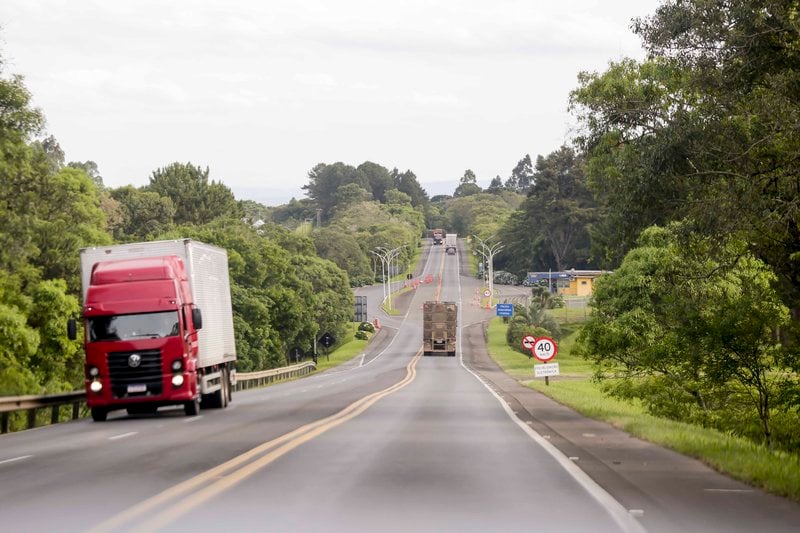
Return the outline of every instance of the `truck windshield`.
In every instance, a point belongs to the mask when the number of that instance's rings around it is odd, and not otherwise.
[[[159,338],[179,335],[179,323],[177,311],[162,312],[107,316],[99,316],[88,318],[87,325],[90,342],[99,341],[106,341],[127,340],[139,338]]]

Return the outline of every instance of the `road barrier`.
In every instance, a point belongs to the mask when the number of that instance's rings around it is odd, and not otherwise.
[[[33,396],[35,395],[8,397],[0,397],[0,433],[4,434],[8,432],[12,413],[23,411],[27,411],[26,429],[36,428],[37,414],[41,409],[50,409],[50,424],[60,423],[63,406],[71,406],[70,420],[74,420],[88,415],[81,412],[86,400],[85,391],[76,391],[51,395]],[[286,379],[291,379],[310,374],[317,368],[314,362],[305,362],[296,365],[280,368],[248,373],[236,373],[236,383],[233,390],[238,391],[255,388]]]

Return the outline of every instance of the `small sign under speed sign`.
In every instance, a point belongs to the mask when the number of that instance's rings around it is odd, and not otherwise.
[[[547,362],[555,358],[558,350],[555,342],[553,339],[546,337],[541,337],[536,340],[533,346],[532,353],[535,358],[543,362]]]

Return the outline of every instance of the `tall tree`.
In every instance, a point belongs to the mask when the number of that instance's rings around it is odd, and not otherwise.
[[[327,164],[321,163],[315,166],[308,174],[308,183],[303,187],[310,199],[314,200],[321,211],[322,219],[327,221],[331,218],[337,202],[336,192],[342,187],[349,184],[354,184],[365,190],[371,190],[368,178],[365,174],[352,166],[338,162],[333,164]]]
[[[800,150],[800,105],[796,97],[800,83],[800,55],[796,51],[800,37],[796,3],[767,0],[734,0],[722,2],[665,0],[652,17],[636,21],[634,26],[650,55],[642,65],[631,61],[616,63],[604,75],[581,75],[581,87],[573,93],[573,107],[581,112],[585,127],[584,144],[590,151],[593,187],[600,192],[613,217],[616,212],[623,240],[613,239],[610,231],[605,231],[607,256],[617,258],[633,245],[637,232],[654,222],[689,218],[694,221],[696,230],[721,236],[742,232],[754,251],[777,271],[784,294],[796,317],[800,315],[800,264],[796,252],[800,247],[800,160],[795,156]]]
[[[103,178],[100,174],[97,163],[91,160],[88,160],[84,162],[69,162],[67,166],[78,169],[83,170],[86,174],[95,184],[100,191],[105,189]]]
[[[489,186],[485,191],[492,194],[496,194],[502,191],[504,188],[502,180],[499,175],[492,179]]]
[[[517,164],[512,171],[511,176],[506,180],[505,187],[520,193],[525,194],[530,187],[534,183],[533,166],[530,155],[526,154]]]
[[[467,169],[461,178],[459,184],[455,190],[453,196],[456,197],[461,197],[470,196],[482,192],[482,189],[477,184],[477,179],[474,173],[471,169]]]
[[[156,192],[137,188],[130,185],[110,190],[111,197],[119,202],[122,215],[122,220],[114,234],[116,240],[148,240],[171,229],[174,225],[175,211],[175,205],[170,197],[162,196]]]
[[[366,161],[357,167],[357,170],[363,174],[367,178],[369,185],[369,190],[373,199],[383,203],[385,202],[385,194],[388,191],[397,187],[388,169],[382,166],[372,162]]]
[[[538,156],[534,178],[534,183],[521,207],[522,212],[510,220],[502,235],[507,249],[516,249],[509,255],[522,254],[513,261],[510,270],[521,271],[527,266],[516,262],[527,254],[526,264],[560,271],[572,267],[587,267],[590,248],[589,228],[596,218],[596,205],[587,185],[583,167],[583,158],[575,154],[572,148],[564,146],[545,157]]]
[[[175,206],[175,224],[202,224],[207,223],[218,217],[233,217],[240,218],[242,214],[241,209],[230,189],[222,183],[214,181],[209,182],[209,168],[203,169],[190,163],[176,163],[157,169],[152,173],[147,189],[157,193],[162,196],[170,198]]]
[[[410,170],[401,173],[395,168],[391,173],[393,177],[397,190],[406,194],[411,198],[411,202],[414,207],[419,207],[426,211],[430,203],[427,193],[419,183],[415,174]]]

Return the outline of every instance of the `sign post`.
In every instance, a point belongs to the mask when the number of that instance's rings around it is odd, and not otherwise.
[[[549,375],[559,375],[558,363],[547,364],[556,357],[558,350],[557,345],[554,340],[548,337],[543,337],[535,340],[532,349],[532,353],[535,358],[546,364],[542,365],[536,365],[534,369],[536,377],[544,376],[546,385],[549,386]]]

